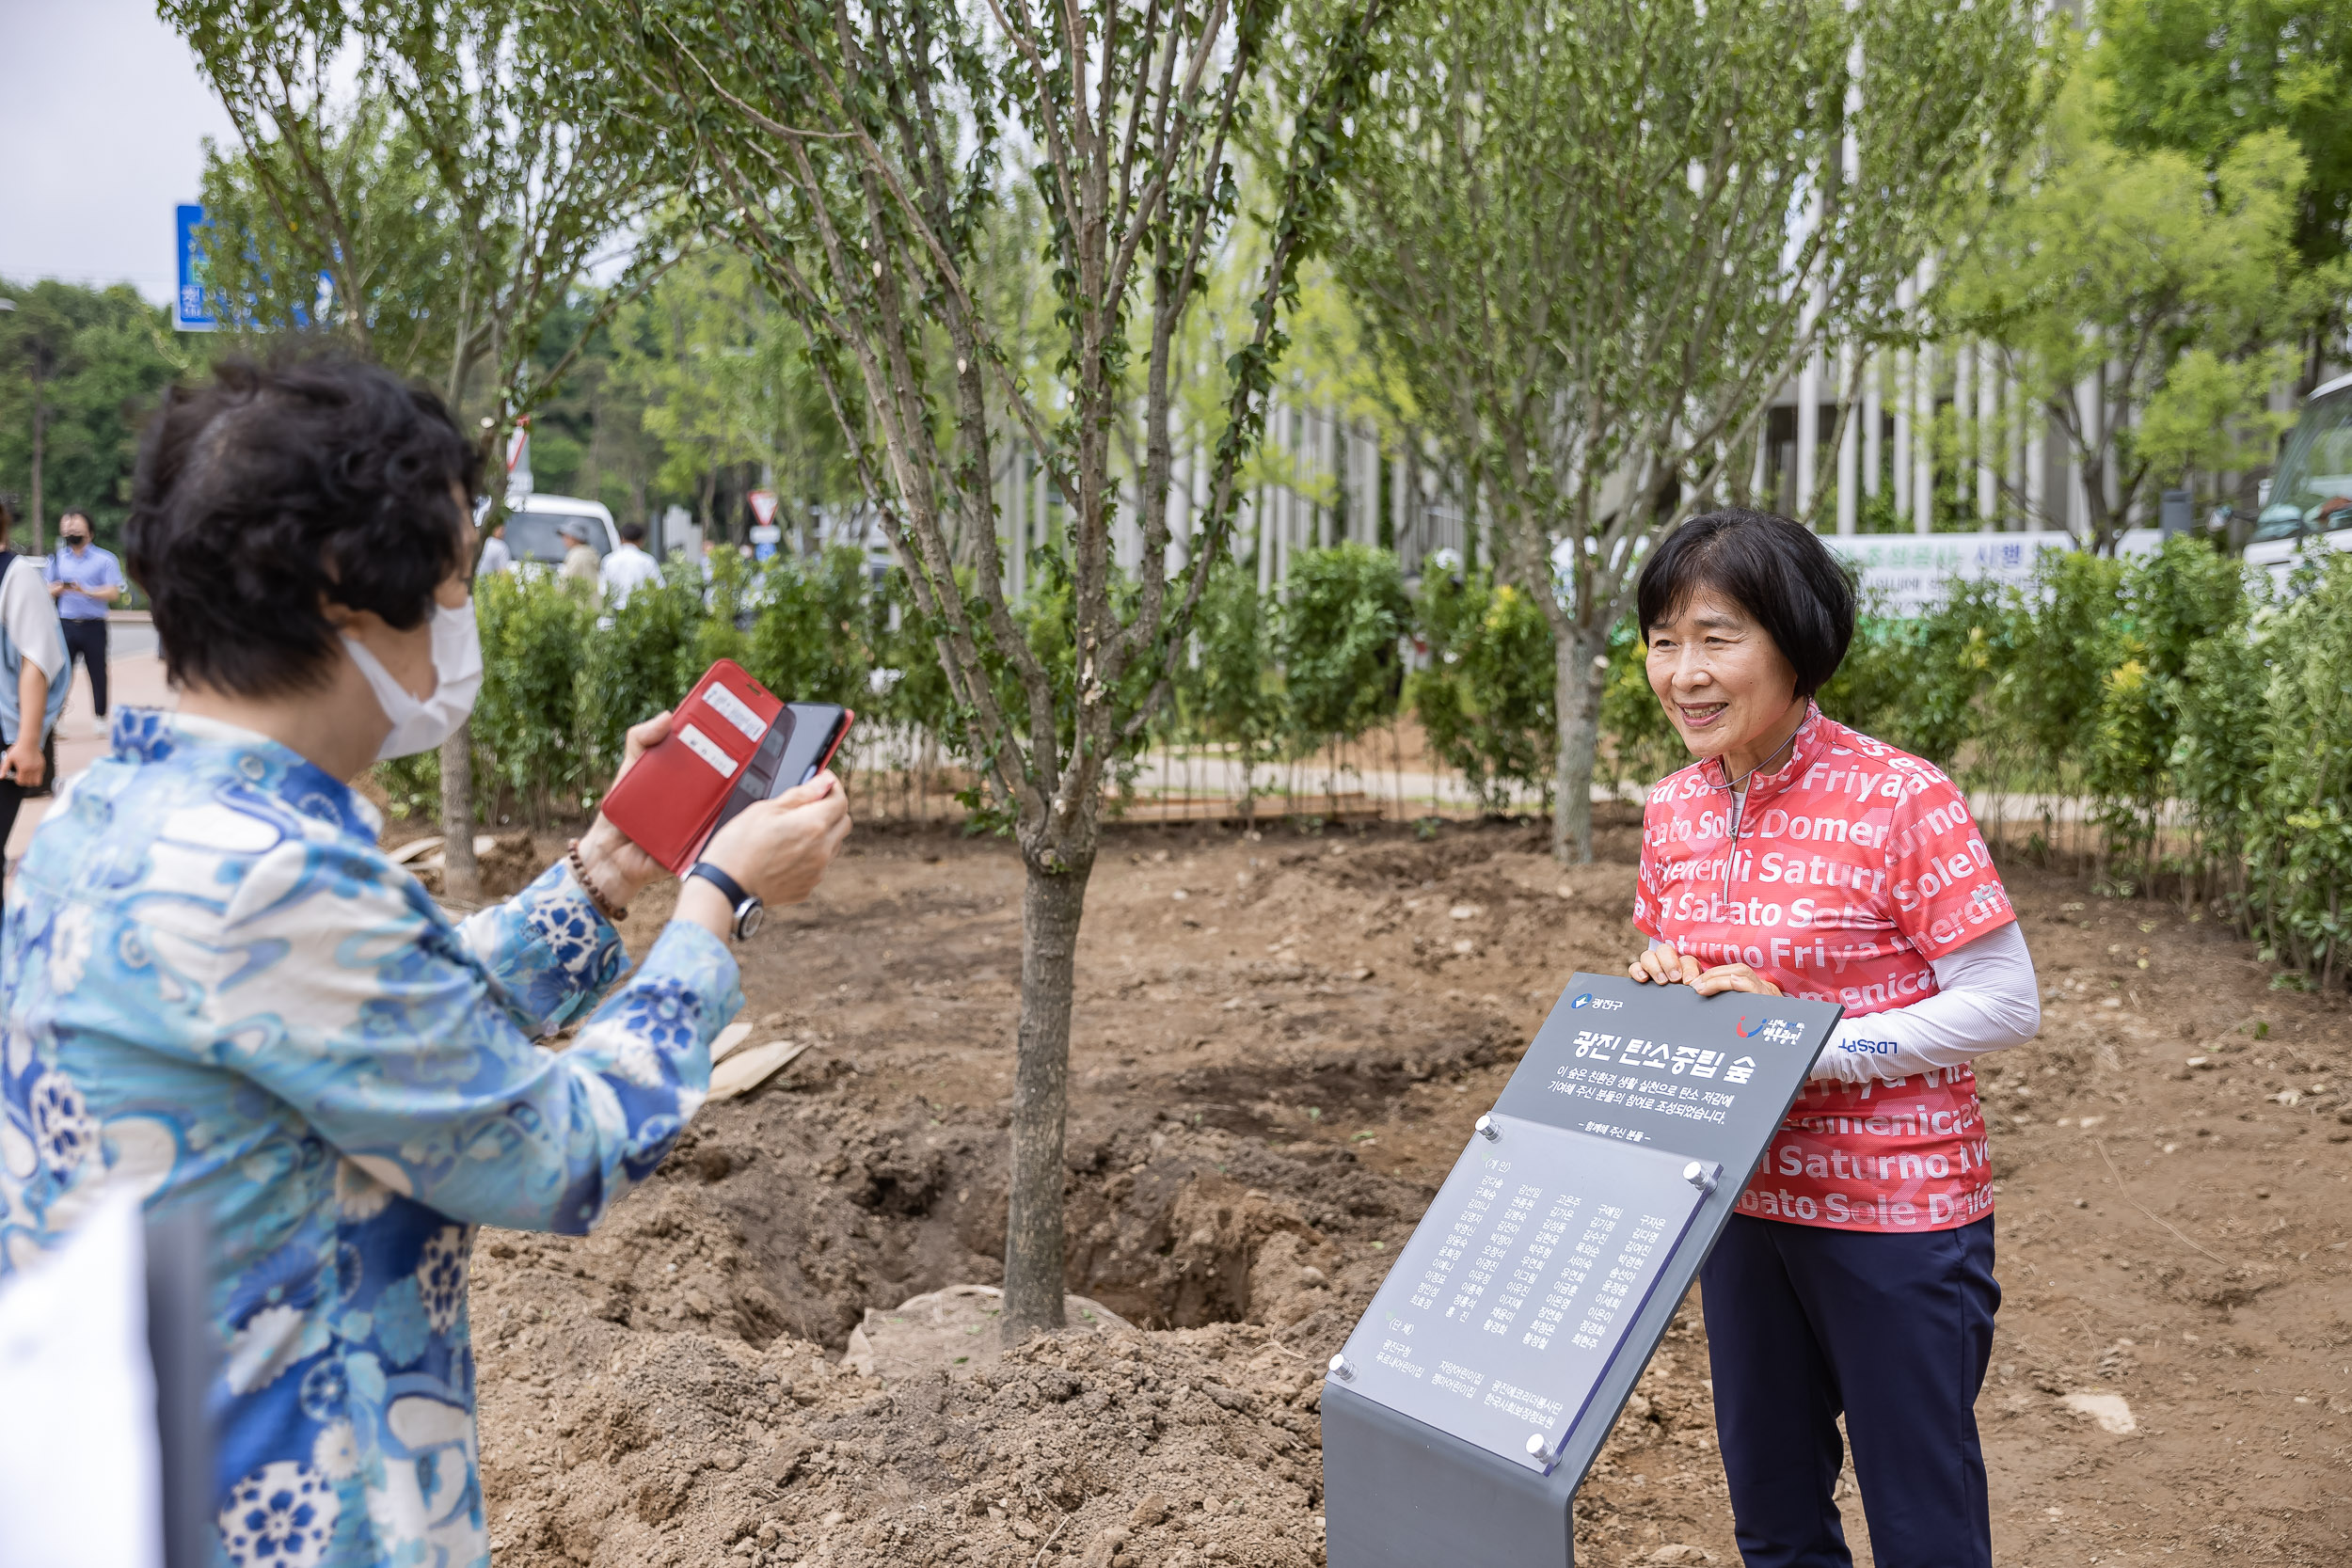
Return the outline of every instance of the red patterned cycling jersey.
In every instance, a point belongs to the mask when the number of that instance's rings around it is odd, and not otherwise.
[[[1960,790],[1938,769],[1811,709],[1800,728],[1787,765],[1751,779],[1743,800],[1736,800],[1716,759],[1673,773],[1648,795],[1634,924],[1708,966],[1742,961],[1790,995],[1839,1002],[1850,1021],[1936,994],[1931,961],[2016,918]],[[1827,1227],[1894,1232],[1950,1228],[1993,1211],[1985,1131],[1972,1070],[1964,1067],[1855,1085],[1812,1082],[1800,1095],[1739,1205],[1743,1213]],[[1867,1051],[1867,1032],[1847,1043]]]

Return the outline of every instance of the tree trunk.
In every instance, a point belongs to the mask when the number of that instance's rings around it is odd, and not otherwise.
[[[32,533],[31,555],[47,554],[44,537],[44,509],[43,478],[45,434],[45,382],[41,372],[39,347],[37,343],[34,352],[32,441],[30,469],[30,495]]]
[[[1557,733],[1556,794],[1553,820],[1553,852],[1560,863],[1588,863],[1593,860],[1591,790],[1597,757],[1599,706],[1606,673],[1606,634],[1576,624],[1562,628],[1555,623],[1555,700]]]
[[[1024,899],[1022,994],[1011,1131],[1012,1146],[1001,1331],[1008,1347],[1064,1323],[1064,1147],[1075,947],[1092,861],[1090,849],[1080,863],[1072,864],[1052,846],[1044,844],[1025,853],[1027,870]]]
[[[476,904],[482,897],[480,872],[473,847],[475,818],[470,765],[470,719],[439,748],[441,826],[444,841],[443,897]]]

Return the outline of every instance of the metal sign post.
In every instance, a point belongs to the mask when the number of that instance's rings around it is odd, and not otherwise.
[[[1578,974],[1544,1024],[1329,1370],[1322,1400],[1328,1568],[1520,1567],[1573,1561],[1573,1496],[1842,1011],[1836,1005],[1736,992],[1706,999],[1688,989]]]

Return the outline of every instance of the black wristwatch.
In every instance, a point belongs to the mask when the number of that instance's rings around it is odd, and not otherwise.
[[[707,862],[697,862],[686,875],[690,878],[700,878],[713,886],[726,898],[733,911],[732,934],[736,941],[747,941],[756,933],[764,921],[765,908],[763,900],[748,892],[728,874]]]

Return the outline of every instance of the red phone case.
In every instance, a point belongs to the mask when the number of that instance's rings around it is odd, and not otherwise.
[[[602,815],[631,840],[675,874],[681,876],[692,865],[740,774],[786,705],[733,660],[718,660],[675,710],[670,736],[641,757],[603,801]]]

